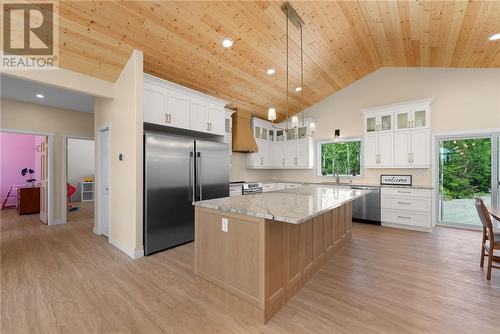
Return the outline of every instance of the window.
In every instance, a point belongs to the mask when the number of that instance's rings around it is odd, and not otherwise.
[[[318,165],[320,166],[319,175],[327,176],[331,176],[335,174],[343,175],[358,176],[361,174],[361,138],[356,138],[354,139],[347,139],[340,142],[320,142],[318,146],[320,152],[319,152],[318,156],[320,160]]]

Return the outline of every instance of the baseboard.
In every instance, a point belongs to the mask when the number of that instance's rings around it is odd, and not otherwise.
[[[133,259],[135,258],[134,255],[135,255],[133,251],[122,245],[117,241],[111,238],[108,238],[109,243]]]
[[[66,220],[64,219],[56,219],[58,220],[53,220],[51,224],[49,225],[55,225],[66,224]]]
[[[136,259],[140,258],[144,256],[144,249],[142,248],[139,250],[134,252],[134,259]]]
[[[405,229],[415,231],[432,233],[433,229],[432,227],[424,227],[414,226],[399,224],[384,222],[383,221],[381,225],[384,227],[389,227],[394,228]]]

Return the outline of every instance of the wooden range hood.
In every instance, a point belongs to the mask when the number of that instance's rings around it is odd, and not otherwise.
[[[254,138],[253,131],[251,125],[251,114],[248,112],[239,110],[232,114],[232,152],[242,152],[249,153],[258,151],[258,147]]]

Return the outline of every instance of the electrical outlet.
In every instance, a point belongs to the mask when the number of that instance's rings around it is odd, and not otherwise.
[[[229,223],[227,218],[222,218],[221,224],[221,228],[223,232],[228,232],[228,227]]]

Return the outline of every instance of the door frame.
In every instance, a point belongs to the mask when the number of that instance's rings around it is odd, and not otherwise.
[[[432,226],[440,225],[441,226],[439,218],[440,205],[439,186],[439,141],[442,140],[463,139],[468,138],[482,138],[491,137],[492,139],[497,138],[500,142],[500,128],[491,128],[487,129],[479,129],[469,130],[453,131],[437,133],[432,133],[432,160],[431,181],[433,190],[432,193]],[[497,152],[497,147],[494,146],[492,151],[491,162],[492,171],[491,176],[491,182],[492,186],[499,178],[499,162],[495,160],[495,154],[500,154],[500,152]],[[495,202],[500,205],[500,199],[498,198],[498,189],[499,185],[497,183],[496,188],[492,187],[492,206]],[[444,226],[468,228],[477,228],[469,225],[458,225],[448,224]]]
[[[71,135],[61,135],[62,139],[62,162],[61,160],[62,171],[61,175],[62,179],[62,223],[63,224],[67,223],[67,189],[66,185],[67,179],[67,140],[71,138],[71,139],[94,140],[94,137],[77,136]]]
[[[103,227],[102,207],[103,203],[102,200],[103,187],[101,175],[101,148],[103,132],[108,131],[109,154],[108,175],[111,177],[112,146],[111,135],[112,128],[110,123],[109,123],[97,129],[96,133],[95,150],[96,154],[95,157],[96,167],[95,192],[94,223],[94,227],[93,232],[98,235],[102,235]],[[112,216],[111,204],[112,186],[109,184],[108,209],[108,215],[107,219],[108,223],[108,242],[111,242],[112,238],[111,234]]]
[[[54,160],[54,134],[39,131],[23,130],[14,129],[6,128],[0,128],[0,132],[1,132],[30,135],[45,136],[47,139],[48,151],[49,149],[47,172],[48,170],[47,176],[48,180],[47,185],[47,225],[52,225],[61,224],[61,220],[55,221],[53,212],[54,206],[53,194]]]

